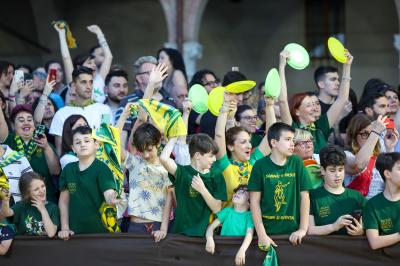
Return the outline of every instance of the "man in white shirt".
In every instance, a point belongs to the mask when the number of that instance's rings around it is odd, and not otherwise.
[[[71,85],[75,87],[76,93],[75,101],[57,111],[53,118],[49,133],[55,136],[56,149],[59,155],[61,154],[62,138],[63,126],[66,119],[73,114],[79,114],[85,117],[88,122],[90,127],[94,128],[98,128],[101,123],[114,123],[111,110],[108,106],[101,103],[97,103],[92,100],[93,80],[92,70],[89,68],[83,67],[79,67],[73,71],[72,76],[73,80]]]

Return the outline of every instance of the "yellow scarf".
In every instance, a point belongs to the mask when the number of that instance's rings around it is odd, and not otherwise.
[[[56,25],[59,29],[64,29],[65,27],[66,35],[66,36],[68,48],[72,49],[73,48],[77,48],[76,40],[73,36],[67,23],[63,20],[58,20],[60,21],[54,21],[53,20],[52,25]]]

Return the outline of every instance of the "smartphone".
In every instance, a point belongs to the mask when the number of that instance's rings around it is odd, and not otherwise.
[[[50,69],[49,72],[49,82],[52,82],[50,81],[56,80],[57,70],[58,69]]]
[[[14,75],[14,79],[17,83],[17,84],[24,81],[24,72],[21,70],[15,70]]]
[[[24,73],[23,76],[25,81],[32,80],[33,80],[33,75],[28,73]]]
[[[359,222],[361,218],[362,214],[362,210],[361,209],[358,209],[354,210],[351,214],[351,216]],[[354,220],[353,223],[352,221],[353,225],[355,225]]]
[[[392,129],[392,131],[395,127],[394,124],[394,120],[390,119],[391,118],[386,118],[385,120],[386,124],[387,122],[386,129]]]

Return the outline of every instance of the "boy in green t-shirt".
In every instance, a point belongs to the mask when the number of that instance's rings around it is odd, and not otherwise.
[[[259,246],[269,247],[270,244],[276,246],[275,242],[266,234],[290,234],[289,241],[294,245],[300,244],[302,239],[306,234],[308,228],[309,208],[310,204],[308,191],[311,187],[308,174],[301,159],[293,154],[294,148],[294,129],[284,123],[279,122],[272,125],[268,132],[268,141],[272,150],[271,154],[257,161],[254,166],[251,175],[248,186],[250,193],[250,207],[255,228],[258,236]]]
[[[233,206],[229,206],[217,213],[217,217],[208,228],[206,234],[207,241],[206,244],[206,251],[212,254],[215,252],[215,243],[213,237],[214,230],[222,223],[221,236],[245,236],[244,240],[239,250],[236,255],[235,260],[236,265],[245,265],[245,254],[252,241],[254,232],[254,226],[249,209],[249,194],[247,189],[247,185],[240,185],[234,189],[234,194],[232,198]]]
[[[391,153],[383,153],[378,156],[376,163],[376,167],[385,182],[385,187],[383,192],[375,196],[368,201],[365,208],[363,217],[364,221],[364,226],[369,243],[372,249],[377,249],[393,245],[400,242],[400,159],[400,153],[396,152]]]
[[[102,223],[99,209],[104,202],[111,205],[115,205],[121,201],[117,199],[116,184],[111,171],[106,164],[96,159],[96,151],[99,145],[92,136],[92,129],[86,126],[76,128],[72,132],[72,149],[77,155],[80,161],[67,164],[60,175],[60,188],[61,192],[60,196],[59,205],[61,217],[61,230],[58,234],[59,238],[66,240],[75,233],[83,234],[92,233],[105,233],[108,231]]]
[[[355,236],[364,234],[360,213],[365,204],[365,199],[360,192],[343,187],[343,183],[345,172],[346,154],[337,146],[331,145],[321,149],[320,154],[321,173],[324,179],[323,186],[317,188],[310,191],[310,209],[308,235],[328,235],[332,233],[345,234]]]
[[[179,233],[191,236],[204,236],[208,225],[211,213],[218,213],[221,209],[221,201],[225,201],[227,198],[225,181],[221,174],[215,175],[210,173],[211,166],[215,160],[215,155],[218,150],[218,146],[212,138],[205,134],[194,134],[189,141],[189,151],[191,159],[191,164],[186,166],[176,164],[174,160],[170,158],[171,153],[178,138],[171,138],[165,147],[160,157],[160,161],[170,174],[169,177],[174,186],[177,204],[173,229],[173,233]]]

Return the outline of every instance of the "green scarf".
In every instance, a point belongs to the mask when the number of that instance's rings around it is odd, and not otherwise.
[[[31,157],[35,152],[37,148],[37,143],[32,140],[29,141],[28,145],[25,145],[25,144],[21,137],[16,135],[15,137],[15,141],[17,146],[17,151],[26,157],[30,162],[31,158]]]
[[[70,102],[68,106],[75,107],[79,107],[84,108],[93,104],[97,102],[95,100],[91,100],[89,101],[85,104],[82,106],[74,102]]]
[[[245,177],[248,181],[248,179],[250,176],[250,171],[251,173],[250,166],[251,166],[249,162],[250,161],[242,162],[237,162],[233,160],[230,160],[231,164],[238,166],[240,176],[239,178],[239,182],[242,183],[242,181]]]

